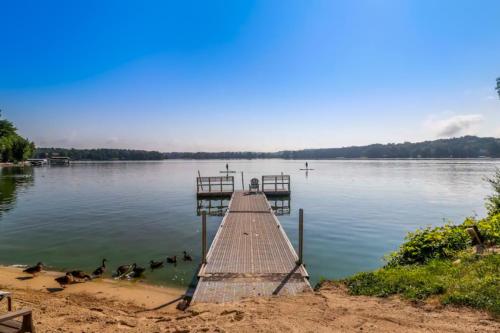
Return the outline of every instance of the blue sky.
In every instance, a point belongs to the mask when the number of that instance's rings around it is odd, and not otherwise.
[[[0,105],[4,116],[15,122],[21,133],[40,146],[134,148],[167,151],[278,150],[423,140],[472,134],[500,137],[500,101],[494,91],[495,78],[500,76],[500,1],[367,0],[351,1],[123,1],[0,1]]]

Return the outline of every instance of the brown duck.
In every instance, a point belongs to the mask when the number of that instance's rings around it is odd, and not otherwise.
[[[193,260],[191,256],[192,255],[190,255],[185,251],[183,251],[183,260],[186,261],[191,261]]]
[[[150,268],[152,269],[156,269],[162,267],[164,263],[163,261],[157,261],[151,260],[150,263]]]
[[[90,275],[86,274],[84,271],[78,270],[74,270],[70,272],[69,272],[73,277],[77,279],[90,280],[92,279]]]
[[[117,275],[120,276],[131,271],[133,269],[134,265],[135,264],[130,264],[126,265],[123,265],[118,267],[116,271]]]
[[[75,283],[75,279],[71,273],[72,272],[67,272],[65,276],[60,276],[62,277],[55,278],[55,281],[59,283],[62,288],[65,288],[66,286],[66,285]]]
[[[92,274],[95,277],[101,277],[104,273],[106,270],[106,266],[105,261],[106,263],[107,259],[103,259],[100,267],[96,268]]]
[[[43,268],[43,264],[40,262],[38,262],[35,266],[29,267],[22,271],[25,273],[31,274],[33,275],[37,275],[35,274],[40,273]]]
[[[177,262],[177,257],[175,256],[171,257],[167,257],[166,259],[167,263],[171,263],[176,264]]]

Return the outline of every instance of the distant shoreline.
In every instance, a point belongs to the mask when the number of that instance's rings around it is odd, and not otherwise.
[[[307,159],[303,158],[250,158],[252,159],[244,158],[174,158],[155,160],[112,160],[114,159],[106,160],[70,160],[74,163],[79,163],[83,164],[85,163],[108,162],[152,162],[175,161],[230,161],[259,160],[272,160],[295,161],[378,161],[391,161],[389,160],[398,161],[398,160],[405,161],[425,161],[440,160],[444,161],[446,160],[453,161],[466,160],[483,161],[500,160],[500,157],[468,157],[466,158],[311,158]],[[25,162],[21,163],[0,163],[0,167],[14,167],[29,166],[29,162]]]
[[[344,159],[434,159],[438,158],[449,159],[476,158],[500,158],[500,138],[486,137],[465,136],[465,137],[420,142],[414,143],[406,142],[402,143],[374,144],[363,146],[355,146],[335,148],[325,148],[294,150],[285,150],[273,152],[254,152],[248,151],[240,152],[230,151],[208,152],[166,152],[139,150],[98,148],[94,149],[52,148],[36,148],[35,158],[45,158],[53,156],[69,157],[73,160],[153,160],[176,159],[219,159],[224,160],[235,159],[282,159],[299,160]]]

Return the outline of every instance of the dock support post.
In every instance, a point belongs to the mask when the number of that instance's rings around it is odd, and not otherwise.
[[[299,265],[303,264],[303,225],[304,219],[303,208],[299,209],[299,250],[298,257],[299,255],[298,263]]]
[[[241,174],[242,186],[242,190],[244,191],[245,190],[244,179],[244,174],[242,170]]]
[[[207,237],[206,218],[206,211],[203,211],[202,214],[202,264],[206,264],[207,262],[206,258],[207,254]]]

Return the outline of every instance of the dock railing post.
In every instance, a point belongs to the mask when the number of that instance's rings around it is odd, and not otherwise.
[[[241,174],[242,188],[243,192],[245,190],[244,179],[244,174],[242,170]]]
[[[206,264],[207,262],[206,258],[207,254],[207,237],[206,218],[206,211],[203,211],[202,214],[202,264]]]
[[[303,264],[303,231],[304,213],[302,208],[300,209],[299,210],[299,250],[298,257],[299,255],[298,263],[299,265]]]

